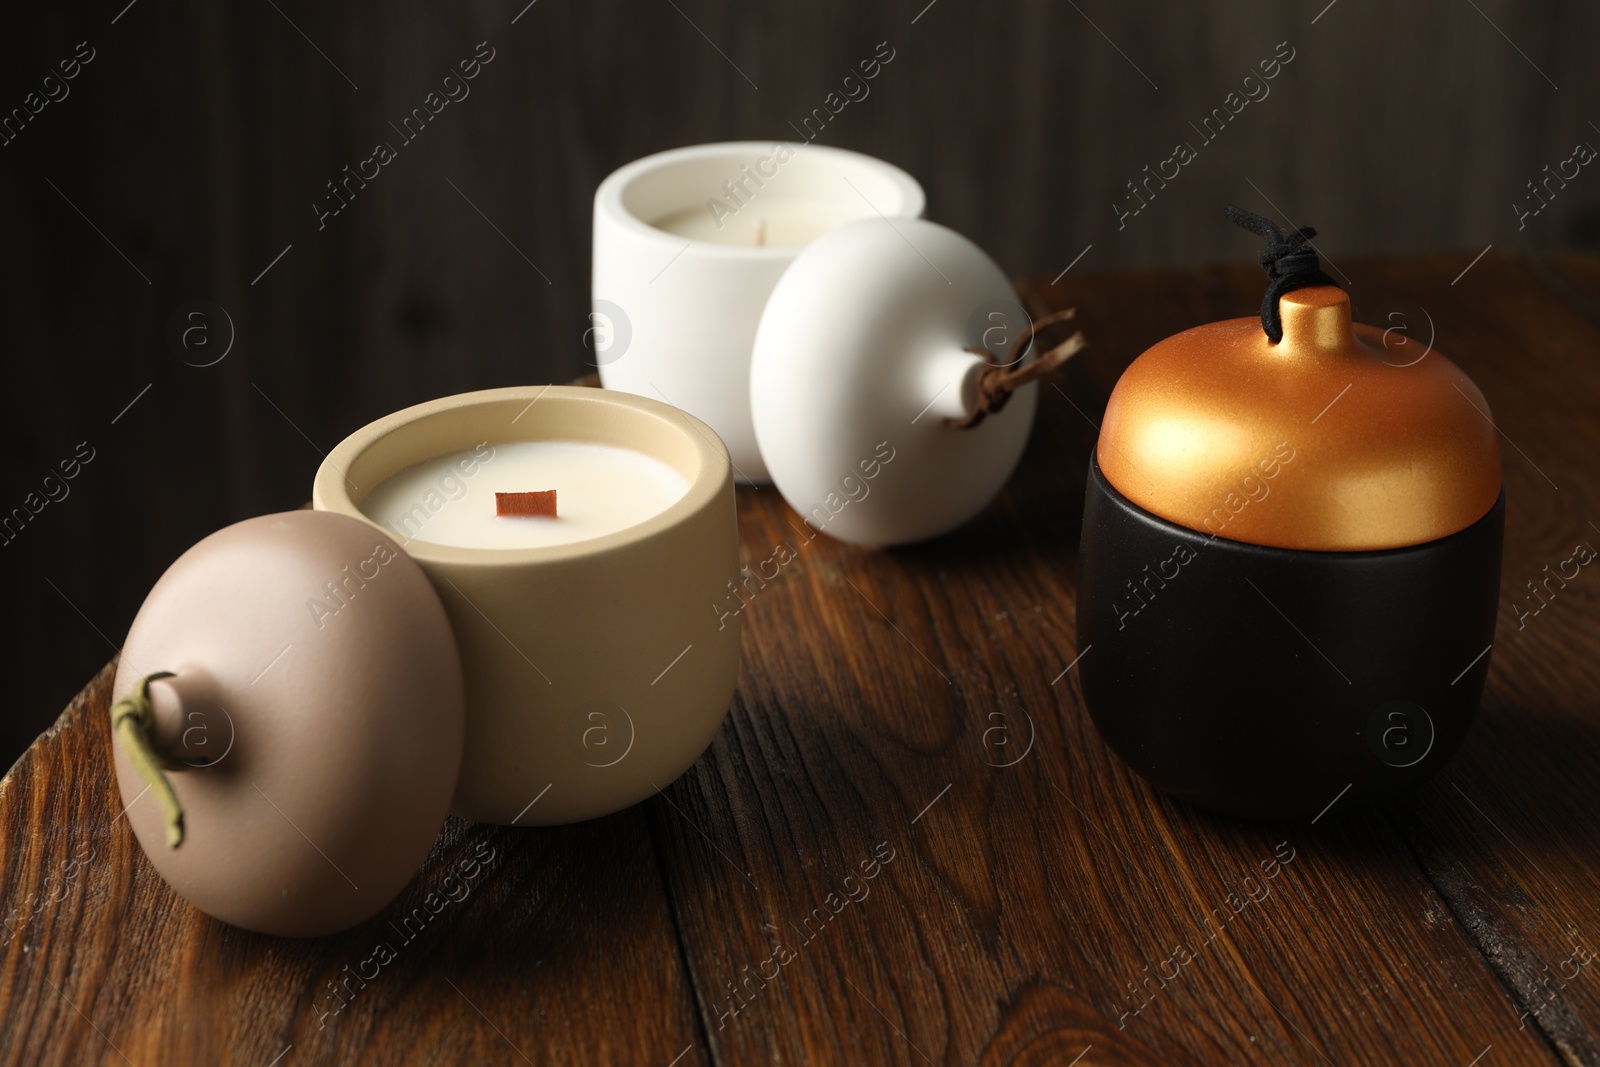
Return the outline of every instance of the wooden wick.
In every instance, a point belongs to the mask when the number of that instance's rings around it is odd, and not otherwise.
[[[979,426],[989,414],[1000,412],[1017,389],[1055,370],[1087,345],[1082,332],[1078,330],[1065,341],[1026,364],[1015,363],[1005,366],[987,363],[977,371],[977,399],[973,410],[965,418],[948,420],[955,428],[968,429]],[[1034,319],[1018,336],[1011,350],[1024,351],[1038,333],[1047,328],[1075,317],[1076,308],[1069,308]],[[992,359],[999,357],[985,349],[973,348],[967,351]]]
[[[496,493],[496,517],[557,517],[557,502],[555,490],[525,492]]]

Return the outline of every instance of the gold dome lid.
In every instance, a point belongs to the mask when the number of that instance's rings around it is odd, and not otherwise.
[[[1283,340],[1271,342],[1257,317],[1228,320],[1190,329],[1159,342],[1130,364],[1110,396],[1097,448],[1098,463],[1108,482],[1134,504],[1170,522],[1230,540],[1289,549],[1347,551],[1389,549],[1419,544],[1454,534],[1481,519],[1496,503],[1502,486],[1498,437],[1482,394],[1466,374],[1428,345],[1352,321],[1348,296],[1336,286],[1318,285],[1287,292],[1278,301]]]

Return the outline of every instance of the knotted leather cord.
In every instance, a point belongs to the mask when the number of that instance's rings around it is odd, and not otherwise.
[[[950,425],[964,429],[976,427],[989,415],[1001,411],[1016,390],[1054,370],[1087,345],[1080,329],[1065,341],[1026,364],[1014,362],[1006,366],[987,363],[978,370],[976,381],[977,396],[974,408],[965,418],[948,420]],[[1035,336],[1044,329],[1075,317],[1076,308],[1069,308],[1033,319],[1018,336],[1011,350],[1025,352]],[[1001,358],[984,348],[968,348],[969,352],[990,359]]]
[[[1283,333],[1278,300],[1287,292],[1314,285],[1338,285],[1335,281],[1320,269],[1320,261],[1315,249],[1306,243],[1317,234],[1313,227],[1301,227],[1288,235],[1269,219],[1230,204],[1225,207],[1226,217],[1235,224],[1266,239],[1267,247],[1259,254],[1258,261],[1272,280],[1262,302],[1261,315],[1264,332],[1273,343],[1281,342]]]

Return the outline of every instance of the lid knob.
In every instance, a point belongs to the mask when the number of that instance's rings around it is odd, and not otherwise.
[[[1281,318],[1281,338],[1278,344],[1284,355],[1290,356],[1303,351],[1331,352],[1349,349],[1354,342],[1351,306],[1347,295],[1342,289],[1329,285],[1299,289],[1282,297],[1278,305]]]

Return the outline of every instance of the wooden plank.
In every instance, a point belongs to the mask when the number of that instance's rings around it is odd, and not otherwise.
[[[113,667],[106,667],[0,782],[0,898],[6,910],[0,945],[0,1062],[37,1064],[207,1063],[582,1062],[708,1063],[643,817],[638,808],[574,828],[514,830],[450,821],[417,880],[380,916],[337,938],[290,940],[250,934],[209,919],[180,900],[160,881],[125,825],[110,771],[106,718]]]
[[[747,651],[737,706],[709,756],[650,810],[708,1035],[719,1062],[1051,1062],[1184,1064],[1205,1062],[1468,1063],[1490,1047],[1511,1050],[1524,1062],[1555,1062],[1542,1037],[1521,1032],[1507,991],[1384,811],[1336,812],[1316,827],[1274,828],[1213,818],[1157,796],[1110,755],[1087,718],[1072,673],[1075,548],[1084,463],[1110,382],[1151,341],[1198,322],[1248,313],[1259,303],[1262,275],[1246,268],[1079,279],[1025,287],[1035,306],[1078,305],[1092,346],[1042,398],[1038,428],[1021,470],[998,502],[967,528],[930,544],[873,553],[807,535],[771,490],[742,494],[740,520],[751,565],[785,542],[795,555],[745,608]],[[879,850],[894,858],[862,877]]]
[[[1569,1064],[1600,1064],[1600,970],[1589,965],[1600,950],[1600,817],[1591,801],[1600,759],[1600,731],[1593,714],[1600,669],[1593,653],[1600,639],[1600,569],[1563,564],[1579,545],[1600,548],[1600,472],[1594,461],[1600,402],[1600,260],[1564,257],[1549,263],[1488,258],[1472,270],[1476,284],[1464,294],[1435,279],[1415,289],[1441,323],[1441,345],[1480,383],[1504,437],[1508,511],[1502,602],[1492,668],[1479,721],[1456,762],[1405,806],[1396,805],[1395,820],[1456,916],[1476,939],[1506,985],[1524,1044],[1542,1030]],[[1578,576],[1550,581],[1546,567]],[[1467,330],[1483,337],[1477,346],[1467,340]]]

